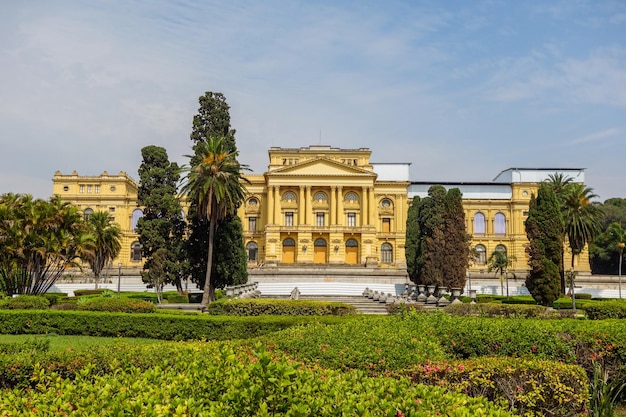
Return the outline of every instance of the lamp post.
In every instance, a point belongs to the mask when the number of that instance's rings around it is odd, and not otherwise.
[[[118,297],[120,296],[121,282],[121,270],[122,264],[120,261],[118,264],[118,282],[117,289]]]

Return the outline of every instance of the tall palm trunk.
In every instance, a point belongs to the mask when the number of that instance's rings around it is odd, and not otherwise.
[[[210,301],[211,302],[215,300],[215,289],[211,281],[212,260],[213,256],[213,243],[215,231],[217,223],[216,215],[212,214],[209,223],[208,251],[207,258],[207,268],[205,278],[205,282],[202,301],[201,305],[204,309]]]
[[[571,267],[570,285],[572,304],[572,308],[575,314],[576,310],[575,287],[575,270],[574,272],[575,254],[573,250],[572,252]]]

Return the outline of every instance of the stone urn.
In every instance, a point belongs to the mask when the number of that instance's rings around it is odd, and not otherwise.
[[[427,296],[425,293],[425,285],[418,285],[417,288],[417,292],[416,301],[420,303],[426,303],[427,297]]]
[[[444,296],[447,292],[447,287],[441,286],[440,285],[438,293],[439,297],[437,301],[437,305],[441,307],[444,307],[450,304],[450,301],[446,298]]]
[[[436,286],[432,285],[427,287],[428,295],[427,299],[426,300],[426,304],[437,304],[438,299],[437,298],[435,295],[435,292]]]
[[[451,299],[452,297],[452,303],[459,303],[462,301],[458,298],[461,296],[461,288],[451,288],[452,294]]]

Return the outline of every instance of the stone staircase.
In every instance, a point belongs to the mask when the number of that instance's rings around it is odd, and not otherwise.
[[[298,298],[301,300],[309,300],[331,302],[339,302],[349,304],[355,306],[358,312],[362,314],[384,315],[388,314],[385,303],[381,303],[362,296],[338,296],[302,295]],[[288,297],[265,296],[261,295],[262,298],[290,298]]]

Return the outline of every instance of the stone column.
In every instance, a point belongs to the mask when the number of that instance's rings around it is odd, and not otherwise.
[[[311,203],[311,188],[310,186],[306,186],[305,201],[306,206],[305,215],[305,223],[306,225],[310,225],[310,215],[312,206]]]
[[[304,186],[300,186],[299,189],[300,193],[299,191],[298,220],[298,225],[302,225],[306,224],[305,220],[306,206],[306,202],[304,192]]]
[[[363,188],[362,186],[362,191],[361,218],[361,226],[365,226],[367,223],[369,218],[368,209],[368,201],[369,203],[368,194],[368,188],[364,186]]]
[[[267,191],[267,220],[268,224],[274,224],[274,187],[272,186],[268,186]]]
[[[332,226],[337,224],[336,217],[336,205],[337,193],[337,189],[335,186],[331,186],[330,199],[329,203],[330,215],[330,225],[328,226]]]
[[[375,219],[375,208],[376,206],[374,198],[374,189],[373,187],[369,187],[369,205],[368,203],[369,210],[368,208],[369,216],[369,223],[370,225],[374,225],[376,224]]]
[[[274,208],[274,212],[275,224],[279,224],[281,223],[280,214],[280,187],[275,185],[274,190],[274,199],[275,203]]]
[[[342,186],[338,186],[337,189],[337,223],[345,226],[346,219],[343,216],[343,197]]]

